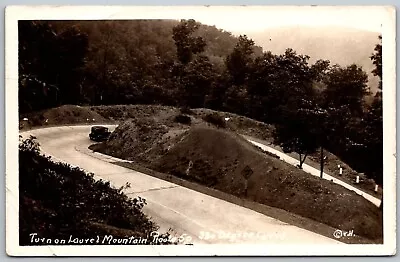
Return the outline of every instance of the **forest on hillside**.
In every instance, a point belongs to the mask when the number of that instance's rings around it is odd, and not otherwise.
[[[255,45],[254,41],[245,35],[237,37],[228,32],[190,20],[134,20],[130,21],[19,21],[19,112],[26,113],[67,104],[86,105],[139,104],[157,104],[188,108],[202,107],[235,113],[276,125],[275,140],[286,152],[295,152],[304,157],[322,147],[334,153],[359,172],[363,172],[378,183],[382,184],[383,160],[382,99],[380,90],[371,103],[366,103],[365,98],[369,93],[367,72],[357,65],[337,65],[321,59],[311,64],[307,55],[299,54],[288,46],[283,54],[274,54]],[[379,38],[375,50],[371,50],[370,58],[375,66],[373,74],[382,79],[382,46]]]

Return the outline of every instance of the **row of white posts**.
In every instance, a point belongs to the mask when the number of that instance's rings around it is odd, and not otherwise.
[[[339,174],[341,177],[343,173],[343,168],[339,165],[338,164]],[[356,183],[357,185],[360,181],[360,177],[358,174],[356,177]],[[378,192],[378,190],[379,186],[377,185],[375,185],[375,187],[374,191],[377,192]]]

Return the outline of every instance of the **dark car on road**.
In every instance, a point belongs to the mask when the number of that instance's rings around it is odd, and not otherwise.
[[[91,129],[91,133],[89,134],[89,138],[94,141],[99,142],[104,141],[108,139],[111,133],[107,127],[101,126],[93,126]]]

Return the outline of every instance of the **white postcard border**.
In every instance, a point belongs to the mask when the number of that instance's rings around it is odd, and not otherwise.
[[[284,6],[220,6],[216,7],[192,6],[60,6],[11,6],[6,8],[5,29],[6,37],[5,41],[6,77],[5,85],[6,161],[6,248],[7,254],[15,256],[150,256],[165,255],[169,256],[182,255],[188,256],[199,255],[250,255],[254,256],[267,255],[287,256],[310,255],[317,256],[334,255],[390,255],[396,253],[396,75],[395,8],[390,6],[345,6],[338,7]],[[36,247],[28,246],[19,246],[18,209],[19,205],[18,194],[18,56],[18,20],[87,20],[136,19],[169,19],[196,18],[188,15],[194,12],[205,15],[209,12],[238,12],[242,10],[260,12],[264,8],[283,8],[300,12],[308,8],[317,8],[320,12],[343,8],[350,9],[369,8],[382,16],[383,73],[384,93],[383,91],[384,147],[384,241],[384,245],[342,245],[338,246],[328,245],[207,245],[185,246],[40,246]]]

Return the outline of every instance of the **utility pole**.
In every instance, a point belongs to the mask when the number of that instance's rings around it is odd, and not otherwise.
[[[323,114],[321,115],[320,116],[320,127],[319,132],[320,152],[320,178],[323,178],[324,158],[324,152],[323,147],[325,140],[324,135],[325,137],[325,130],[324,126],[326,122],[325,115]]]

